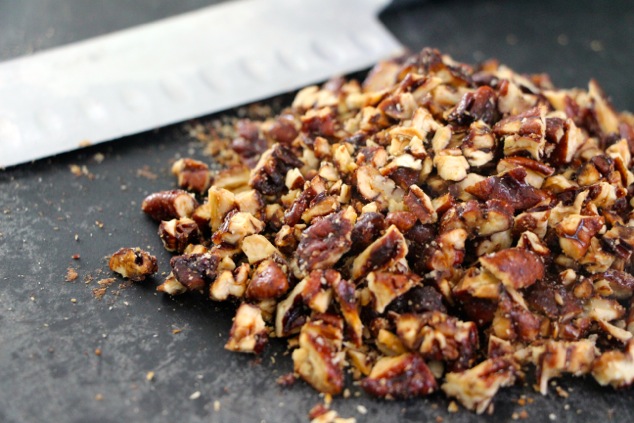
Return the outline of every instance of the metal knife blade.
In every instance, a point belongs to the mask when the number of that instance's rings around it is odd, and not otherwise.
[[[294,90],[325,79],[365,68],[379,60],[402,51],[402,47],[376,18],[379,11],[389,0],[240,0],[214,6],[144,25],[0,63],[0,167],[6,167],[174,123]]]

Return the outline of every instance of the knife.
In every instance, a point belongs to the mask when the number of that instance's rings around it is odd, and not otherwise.
[[[376,18],[390,0],[240,0],[208,7],[151,23],[0,63],[0,167],[7,167],[194,118],[295,90],[303,86],[323,81],[330,77],[364,69],[381,59],[402,53],[404,49]]]

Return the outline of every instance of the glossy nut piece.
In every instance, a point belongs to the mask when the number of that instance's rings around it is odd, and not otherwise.
[[[169,221],[164,221],[159,225],[158,234],[166,250],[172,252],[182,253],[188,245],[197,243],[201,239],[201,234],[197,223],[193,220],[189,218],[182,218],[178,219],[173,219]]]
[[[109,264],[110,269],[124,277],[134,281],[142,281],[148,276],[152,275],[158,271],[157,261],[155,257],[144,251],[138,248],[121,248],[110,257]]]
[[[197,200],[190,194],[182,190],[170,190],[159,192],[152,194],[145,198],[142,204],[141,210],[157,221],[176,219],[183,217],[190,217],[198,205]]]
[[[211,172],[206,164],[200,161],[189,158],[182,158],[175,162],[172,167],[172,173],[177,177],[179,187],[188,191],[192,191],[201,194],[205,193],[211,185],[213,179]]]

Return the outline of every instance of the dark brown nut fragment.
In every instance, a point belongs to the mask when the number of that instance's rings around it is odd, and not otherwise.
[[[500,176],[492,176],[465,189],[468,193],[483,201],[492,199],[499,200],[513,207],[514,210],[522,211],[534,206],[546,198],[546,194],[525,182],[525,178],[527,174],[525,169],[518,167],[507,172]]]
[[[482,414],[487,409],[493,398],[500,388],[514,385],[519,368],[516,363],[511,359],[503,357],[488,359],[469,369],[461,372],[451,372],[446,374],[445,381],[441,388],[448,396],[456,398],[464,407],[477,413]]]
[[[556,232],[559,237],[559,244],[562,250],[567,256],[577,260],[581,259],[587,252],[590,246],[591,239],[600,231],[604,224],[604,220],[602,216],[584,216],[572,214],[565,217],[559,222],[555,228]]]
[[[572,119],[566,119],[563,123],[563,127],[560,129],[554,127],[549,131],[560,131],[562,132],[561,136],[556,143],[555,149],[549,159],[555,164],[561,164],[570,163],[579,149],[584,144],[584,136],[580,128],[577,127]],[[552,124],[558,126],[559,122]],[[548,118],[547,120],[547,127],[548,125]]]
[[[342,349],[343,335],[343,322],[339,317],[325,315],[321,319],[311,321],[302,326],[299,338],[299,348],[293,352],[294,371],[308,383],[320,392],[335,395],[340,393],[343,389],[343,353]]]
[[[268,342],[268,333],[263,319],[261,310],[256,306],[243,302],[237,310],[230,333],[229,341],[224,345],[227,350],[240,352],[260,354]]]
[[[562,284],[556,281],[545,278],[538,281],[524,292],[524,298],[531,309],[540,313],[555,321],[567,322],[580,314],[583,310],[581,301],[577,298]]]
[[[321,313],[325,313],[330,305],[332,294],[329,286],[341,277],[338,272],[332,269],[324,270],[314,270],[305,278],[300,281],[286,298],[278,303],[276,313],[275,326],[276,336],[281,337],[296,333],[306,321],[311,311]]]
[[[170,190],[155,193],[150,195],[143,200],[142,206],[142,210],[152,218],[157,221],[176,219],[183,217],[190,217],[199,204],[192,195],[183,190]]]
[[[206,192],[210,186],[213,179],[210,171],[207,165],[200,161],[188,158],[184,158],[176,161],[172,167],[172,172],[178,179],[178,184],[180,188],[202,194]]]
[[[603,297],[615,298],[619,300],[625,300],[632,297],[634,293],[634,277],[629,273],[613,269],[611,269],[604,272],[592,275],[591,279],[593,282],[596,292]]]
[[[177,281],[186,287],[190,291],[195,291],[200,290],[216,279],[218,265],[220,261],[219,256],[209,253],[203,254],[190,254],[172,257],[170,264],[172,268],[172,272]]]
[[[285,144],[291,144],[294,139],[299,135],[298,126],[292,114],[285,114],[276,118],[274,122],[264,129],[265,135],[275,141]]]
[[[623,388],[631,386],[634,382],[634,339],[631,339],[623,352],[615,350],[606,352],[600,355],[594,362],[592,366],[592,374],[599,384],[603,386],[610,385],[616,388]]]
[[[293,202],[289,208],[284,213],[284,218],[286,225],[293,226],[299,223],[303,214],[315,198],[326,191],[326,181],[321,176],[317,175],[311,179],[308,185]]]
[[[234,210],[227,214],[222,224],[212,236],[212,241],[218,245],[224,243],[235,245],[239,244],[243,239],[250,235],[257,234],[263,230],[265,226],[263,222],[249,213],[242,212],[238,212]]]
[[[369,272],[366,277],[368,288],[373,295],[374,299],[374,310],[378,313],[383,313],[388,305],[396,298],[404,294],[420,282],[420,277],[414,274],[399,274],[383,271]]]
[[[121,248],[110,257],[109,264],[110,269],[124,277],[134,281],[142,281],[148,276],[152,275],[158,271],[157,261],[155,257],[144,251],[138,248]]]
[[[468,133],[464,138],[461,147],[463,154],[471,167],[478,168],[486,165],[494,158],[496,146],[496,140],[490,127],[482,121],[475,121],[470,125]]]
[[[281,193],[285,188],[285,178],[288,171],[294,168],[301,168],[303,164],[295,155],[290,148],[286,147],[281,144],[276,144],[272,147],[263,153],[258,163],[251,173],[249,182],[250,186],[265,195],[272,195]]]
[[[285,294],[289,288],[289,283],[286,275],[281,266],[277,264],[274,260],[268,259],[261,262],[256,269],[252,276],[246,291],[246,297],[250,299],[261,300],[277,298]]]
[[[594,342],[589,340],[583,340],[571,342],[550,340],[546,342],[543,347],[538,347],[538,351],[544,350],[538,356],[536,364],[537,366],[537,377],[539,384],[540,391],[543,395],[547,395],[548,383],[551,378],[559,377],[563,373],[567,373],[577,376],[581,376],[590,372],[596,355]]]
[[[528,287],[544,276],[544,264],[538,256],[529,251],[517,248],[510,248],[501,251],[483,256],[479,259],[482,266],[501,281],[505,286],[517,289]]]
[[[488,124],[494,123],[497,119],[498,112],[496,106],[497,101],[495,92],[490,86],[481,86],[476,91],[467,93],[463,96],[458,104],[447,114],[447,121],[456,125],[463,126],[468,125],[477,120],[481,120]]]
[[[492,333],[499,338],[507,340],[529,342],[534,341],[539,335],[541,324],[541,319],[530,311],[523,303],[519,303],[510,298],[505,294],[503,300],[499,302],[498,307],[491,325]]]
[[[459,307],[469,318],[480,326],[484,326],[492,321],[503,289],[500,281],[488,271],[472,267],[466,271],[463,277],[460,281],[453,289],[453,297]]]
[[[351,234],[352,245],[351,250],[355,252],[363,250],[373,242],[387,227],[385,221],[383,214],[374,212],[368,212],[360,215],[360,216],[356,221]]]
[[[188,245],[197,243],[201,237],[200,231],[196,222],[189,218],[181,218],[179,219],[173,219],[169,221],[164,221],[159,225],[158,234],[166,250],[172,252],[182,253]]]
[[[394,225],[400,232],[404,233],[412,229],[417,222],[417,217],[413,213],[406,211],[395,211],[393,212],[389,212],[386,217],[385,222],[389,226]]]
[[[408,250],[406,241],[402,233],[394,226],[390,226],[386,231],[384,235],[375,241],[360,254],[355,259],[352,266],[351,277],[356,280],[364,276],[374,270],[387,269],[407,256]]]
[[[352,282],[342,279],[338,274],[331,277],[332,281],[330,282],[333,291],[334,297],[338,304],[346,324],[346,334],[353,344],[358,347],[362,345],[362,341],[363,324],[360,317],[358,301],[355,295],[355,286]]]
[[[446,308],[443,302],[443,297],[438,290],[431,286],[427,286],[417,285],[412,288],[402,295],[393,300],[386,309],[389,312],[394,312],[400,314],[409,312],[412,313],[422,313],[428,311],[434,311],[447,312]]]
[[[337,120],[334,111],[329,107],[325,107],[320,109],[309,109],[301,119],[302,123],[301,131],[312,137],[320,136],[328,138],[334,135],[337,128]]]
[[[545,117],[546,107],[537,106],[525,112],[507,117],[496,123],[493,128],[496,135],[504,138],[504,152],[505,156],[511,156],[523,153],[529,153],[534,159],[539,160],[544,154],[546,126]]]
[[[301,218],[305,223],[310,223],[313,219],[325,216],[340,210],[340,204],[336,196],[329,196],[324,193],[319,194],[311,201],[306,210],[302,213]]]
[[[447,362],[450,371],[460,371],[471,367],[475,362],[479,344],[477,326],[472,322],[465,322],[441,312],[435,311],[421,314],[404,314],[397,317],[396,322],[396,332],[407,348],[414,351],[418,351],[425,360],[429,361],[434,360]]]
[[[357,191],[368,201],[373,201],[377,203],[382,210],[388,207],[390,200],[398,201],[403,198],[403,192],[401,188],[397,187],[393,180],[383,175],[375,168],[371,166],[360,166],[355,173],[355,178]]]
[[[301,271],[308,272],[314,269],[324,269],[332,267],[350,248],[352,244],[351,237],[352,229],[356,219],[356,214],[351,206],[339,212],[331,214],[317,221],[303,231],[296,253],[299,267]]]
[[[634,227],[624,225],[617,223],[602,236],[601,242],[604,248],[608,251],[613,253],[617,256],[626,261],[630,259],[634,250]]]
[[[404,197],[404,203],[407,207],[409,211],[413,213],[419,220],[421,224],[435,223],[437,221],[438,217],[437,213],[433,206],[432,202],[428,195],[419,187],[415,185],[409,186],[409,192]]]
[[[429,394],[437,390],[437,383],[431,371],[422,358],[416,354],[403,354],[392,357],[383,357],[374,365],[369,376],[361,381],[362,388],[369,394],[376,397],[388,399],[403,399],[424,396]]]

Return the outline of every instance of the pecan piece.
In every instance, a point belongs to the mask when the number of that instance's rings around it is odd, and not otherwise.
[[[272,147],[263,153],[255,168],[252,170],[249,182],[250,186],[265,195],[272,195],[281,193],[285,187],[285,178],[288,171],[294,168],[301,168],[303,163],[297,158],[289,148],[281,144],[276,144]]]
[[[584,216],[572,214],[565,217],[559,222],[555,228],[556,232],[559,237],[559,244],[563,252],[568,256],[576,260],[580,259],[585,255],[589,248],[591,239],[600,231],[604,224],[604,219],[600,216]]]
[[[288,296],[277,304],[275,324],[276,337],[280,337],[287,336],[298,331],[301,326],[306,322],[308,314],[312,311],[320,313],[325,313],[330,305],[331,299],[331,294],[330,285],[340,277],[339,273],[331,269],[326,270],[314,270],[307,277],[303,279],[296,285]]]
[[[451,372],[446,374],[445,382],[441,387],[446,394],[451,397],[455,397],[464,407],[477,413],[482,414],[487,409],[493,398],[500,388],[514,385],[519,368],[516,363],[511,359],[504,357],[497,357],[488,359],[469,369],[461,372]]]
[[[370,245],[360,254],[356,257],[353,263],[351,273],[352,278],[356,280],[362,277],[373,270],[386,269],[395,264],[406,257],[408,252],[407,244],[403,234],[393,225],[386,230],[385,234]]]
[[[374,299],[374,308],[377,313],[383,313],[386,307],[396,298],[404,294],[417,284],[419,283],[420,279],[417,275],[411,274],[399,274],[388,272],[378,271],[368,273],[366,277],[368,285],[368,288],[373,295]]]
[[[143,200],[142,206],[142,210],[152,218],[157,221],[176,219],[183,217],[190,217],[199,204],[192,195],[183,190],[170,190],[155,193],[148,196]]]
[[[207,165],[200,161],[188,158],[184,158],[176,161],[172,167],[172,174],[178,178],[178,184],[180,188],[200,194],[206,193],[211,184],[213,179],[210,171]]]
[[[172,252],[182,253],[188,245],[197,243],[202,236],[197,223],[193,220],[189,218],[182,218],[178,219],[173,219],[169,221],[162,221],[159,226],[158,233],[161,240],[166,250]]]
[[[596,355],[594,341],[582,340],[573,342],[559,341],[548,341],[543,347],[543,352],[537,357],[537,378],[539,382],[540,391],[543,395],[547,395],[548,384],[549,380],[555,377],[559,377],[563,373],[569,373],[575,376],[579,376],[589,373],[592,369],[592,365]]]
[[[234,210],[225,216],[225,218],[222,224],[214,234],[212,237],[213,242],[218,245],[224,243],[235,245],[239,244],[243,239],[250,235],[256,234],[260,232],[264,229],[264,223],[249,213],[241,212]]]
[[[505,286],[517,289],[528,287],[544,276],[544,265],[538,256],[529,251],[517,248],[511,248],[484,256],[479,259],[482,266],[500,280]]]
[[[155,257],[144,251],[139,248],[121,248],[110,257],[109,264],[110,269],[124,277],[134,281],[142,281],[148,276],[152,275],[158,271],[157,261]]]
[[[427,395],[437,390],[437,383],[431,371],[422,358],[416,354],[409,353],[391,357],[382,357],[373,367],[370,375],[361,381],[361,386],[367,393],[376,397],[390,399],[403,399]]]
[[[492,176],[465,189],[470,194],[483,201],[491,199],[499,200],[511,206],[516,210],[525,210],[534,206],[545,198],[546,194],[525,182],[525,178],[527,174],[525,169],[518,167],[507,172],[500,176]]]
[[[261,310],[256,306],[249,304],[243,303],[237,310],[230,333],[229,341],[224,345],[227,350],[240,352],[260,354],[268,342],[268,333],[263,319]]]
[[[351,237],[352,229],[356,219],[356,214],[351,206],[344,210],[329,215],[323,218],[318,220],[305,230],[303,232],[296,253],[300,269],[307,272],[316,269],[323,269],[331,267],[349,250],[352,244]]]
[[[437,213],[433,206],[432,202],[428,195],[419,187],[415,185],[411,185],[408,192],[404,197],[404,203],[413,214],[417,217],[421,224],[435,223],[437,221],[438,217]]]
[[[278,298],[286,293],[289,288],[289,283],[286,274],[280,265],[273,260],[267,259],[260,263],[254,272],[246,291],[246,297],[250,299],[262,300]]]
[[[351,282],[341,278],[339,274],[332,274],[330,284],[334,293],[334,297],[338,304],[346,324],[347,330],[346,332],[351,341],[358,347],[362,345],[362,338],[363,324],[360,317],[358,301],[355,295],[355,285]]]
[[[448,364],[450,371],[459,371],[469,368],[474,364],[479,344],[477,326],[472,322],[465,322],[436,310],[418,315],[414,314],[404,314],[396,317],[396,330],[399,337],[407,348],[420,353],[424,359],[442,361]]]
[[[623,352],[616,350],[603,353],[595,360],[592,366],[592,374],[599,384],[604,386],[609,384],[615,388],[624,388],[630,386],[634,383],[634,339],[631,339]]]
[[[302,326],[299,338],[299,348],[293,352],[294,371],[308,383],[320,392],[335,395],[340,393],[343,389],[343,354],[342,350],[343,334],[343,325],[342,320],[334,316],[324,315],[321,319],[311,321]]]
[[[189,291],[201,290],[215,279],[217,274],[217,270],[220,260],[219,256],[209,253],[203,254],[187,254],[173,257],[170,261],[172,272],[177,281],[186,287]]]

